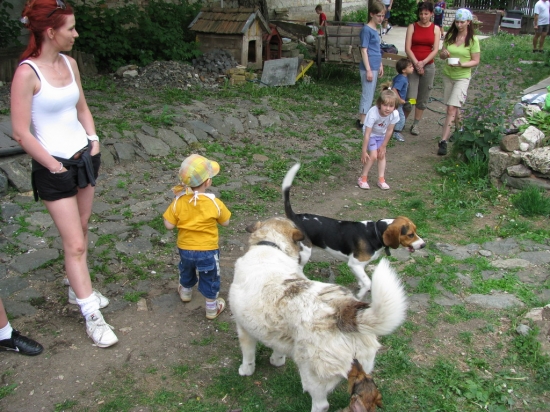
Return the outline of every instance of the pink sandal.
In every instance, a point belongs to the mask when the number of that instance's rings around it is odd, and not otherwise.
[[[359,177],[357,182],[358,186],[362,189],[370,189],[370,187],[367,181],[363,181],[362,178],[363,177]]]
[[[387,190],[391,188],[390,187],[386,182],[380,182],[380,180],[377,184],[378,187],[383,190]]]

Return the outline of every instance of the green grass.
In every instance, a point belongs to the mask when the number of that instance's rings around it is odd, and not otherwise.
[[[513,196],[512,202],[522,216],[528,217],[537,216],[550,216],[550,196],[547,195],[544,189],[533,186],[530,186]]]

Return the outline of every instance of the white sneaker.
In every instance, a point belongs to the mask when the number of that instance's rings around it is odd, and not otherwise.
[[[91,293],[99,299],[99,307],[102,308],[106,307],[109,303],[109,299],[107,298],[98,291],[95,289],[93,289],[93,293]],[[77,304],[76,298],[77,298],[75,293],[72,287],[69,286],[68,291],[68,300],[70,304]]]
[[[180,299],[184,302],[188,302],[192,300],[193,291],[194,290],[190,289],[186,291],[182,285],[180,285],[182,284],[178,285],[178,293],[180,297]]]
[[[86,322],[86,330],[88,335],[94,342],[98,347],[105,348],[113,345],[117,343],[118,339],[112,329],[114,329],[112,326],[106,323],[100,311],[98,310],[90,316],[90,317]]]

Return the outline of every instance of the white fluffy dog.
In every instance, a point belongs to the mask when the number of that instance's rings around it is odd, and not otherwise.
[[[407,304],[405,294],[399,279],[387,260],[381,260],[372,277],[372,304],[358,301],[349,290],[341,286],[309,280],[304,274],[299,263],[300,241],[304,239],[303,233],[287,218],[272,218],[247,227],[247,231],[251,232],[248,252],[236,261],[234,278],[229,292],[230,306],[236,321],[239,340],[243,354],[243,361],[239,369],[239,375],[252,375],[255,369],[255,353],[257,340],[274,350],[269,360],[273,366],[284,365],[286,356],[290,356],[298,366],[304,391],[308,391],[312,398],[312,412],[325,412],[329,407],[327,396],[341,380],[347,378],[355,358],[359,361],[367,374],[372,371],[376,353],[380,346],[376,336],[389,334],[405,320]]]

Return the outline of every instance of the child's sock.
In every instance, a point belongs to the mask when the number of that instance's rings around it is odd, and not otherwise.
[[[206,301],[206,309],[209,310],[215,310],[217,307],[217,301],[215,300],[213,301]]]
[[[0,341],[8,339],[11,339],[13,329],[9,321],[5,327],[1,328],[0,329]]]
[[[380,183],[384,183],[385,182],[385,178],[383,177],[379,177],[378,180]]]
[[[99,304],[99,299],[92,293],[88,298],[82,299],[76,298],[76,302],[80,307],[82,314],[86,320],[93,314],[100,309]]]
[[[368,178],[367,180],[367,176],[361,176],[361,181],[363,182],[367,182]]]
[[[413,125],[418,125],[419,124],[419,120],[414,119],[416,120],[413,121]]]

